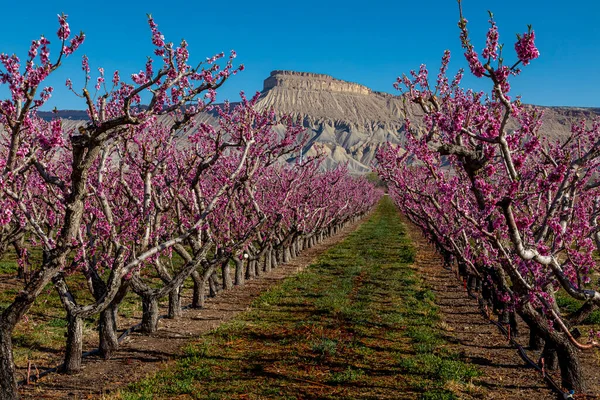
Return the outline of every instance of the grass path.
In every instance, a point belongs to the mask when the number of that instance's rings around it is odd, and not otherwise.
[[[389,199],[384,198],[369,220],[345,240],[322,255],[314,265],[260,296],[254,303],[252,309],[187,347],[184,356],[172,367],[133,385],[110,398],[115,399],[302,399],[306,398],[439,399],[468,398],[481,391],[470,382],[479,373],[476,369],[462,362],[457,355],[449,352],[440,332],[440,317],[431,291],[424,286],[412,267],[414,253],[395,208]]]

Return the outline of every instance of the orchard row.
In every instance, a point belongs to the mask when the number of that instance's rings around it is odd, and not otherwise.
[[[378,154],[378,173],[388,184],[391,195],[403,213],[424,232],[444,257],[448,267],[456,266],[467,281],[470,294],[479,297],[483,312],[495,311],[503,323],[510,324],[514,336],[518,333],[517,315],[529,326],[531,348],[544,344],[541,362],[551,369],[559,367],[564,388],[581,392],[587,388],[580,357],[595,357],[589,349],[597,346],[592,331],[589,339],[579,339],[572,329],[600,306],[600,293],[597,282],[598,266],[594,255],[600,248],[600,120],[582,121],[573,125],[569,136],[557,142],[544,137],[541,110],[521,104],[521,99],[510,95],[510,78],[521,73],[521,69],[539,56],[532,29],[517,37],[515,45],[516,59],[510,64],[507,48],[499,45],[498,29],[492,15],[484,49],[480,55],[475,51],[461,11],[459,27],[464,55],[473,75],[489,81],[491,89],[488,94],[461,88],[462,70],[455,77],[448,77],[449,51],[443,56],[441,69],[434,82],[430,82],[426,66],[398,79],[397,85],[407,100],[406,141],[404,150],[390,147]],[[557,306],[557,296],[570,297],[580,302],[581,308],[568,316]]]
[[[212,292],[233,287],[286,261],[369,210],[380,195],[366,179],[350,177],[344,167],[323,173],[319,158],[297,157],[306,141],[303,128],[289,117],[277,115],[274,110],[256,110],[257,96],[213,109],[217,88],[244,67],[233,68],[234,51],[226,61],[222,53],[192,66],[185,41],[176,46],[166,41],[152,18],[148,17],[155,51],[141,71],[124,80],[118,72],[107,78],[101,68],[93,80],[88,58],[83,57],[84,85],[80,91],[70,79],[66,84],[86,106],[90,120],[73,131],[65,131],[60,120],[44,121],[36,112],[49,99],[53,89],[42,84],[84,41],[83,33],[72,38],[66,16],[59,16],[58,53],[53,59],[48,38],[34,40],[24,63],[17,56],[0,55],[0,82],[9,88],[11,97],[0,102],[1,141],[0,146],[0,258],[12,251],[17,252],[22,285],[0,316],[0,392],[3,399],[18,398],[12,342],[15,327],[49,284],[57,291],[67,317],[65,372],[75,372],[81,368],[83,320],[98,316],[99,350],[108,359],[117,349],[117,311],[127,292],[138,294],[143,308],[142,331],[151,333],[157,329],[159,299],[169,297],[169,316],[175,318],[181,314],[180,290],[188,278],[193,279],[193,307],[202,307],[207,286]],[[217,121],[211,124],[201,122],[200,113],[210,111]],[[41,250],[41,261],[30,256],[32,250]],[[82,281],[89,296],[76,293]]]

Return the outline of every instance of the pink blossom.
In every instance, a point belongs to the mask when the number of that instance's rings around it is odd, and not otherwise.
[[[528,65],[531,60],[538,58],[540,54],[534,42],[535,38],[535,34],[533,30],[530,29],[529,32],[525,33],[521,36],[522,35],[517,35],[517,41],[515,44],[515,50],[519,59],[524,65]]]
[[[58,18],[60,26],[57,33],[58,38],[64,41],[65,40],[70,36],[70,28],[68,23],[67,22],[67,15],[63,14],[59,15],[58,14]]]

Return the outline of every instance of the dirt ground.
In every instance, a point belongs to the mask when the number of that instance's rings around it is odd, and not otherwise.
[[[79,374],[70,376],[56,373],[49,374],[33,384],[23,387],[22,396],[27,399],[84,399],[99,398],[122,386],[135,381],[165,367],[180,355],[183,347],[193,339],[217,327],[248,308],[254,299],[262,292],[306,267],[325,250],[342,240],[360,224],[356,223],[346,227],[337,235],[310,249],[306,250],[297,258],[260,277],[230,291],[221,292],[214,298],[208,299],[204,309],[187,309],[181,318],[176,320],[161,319],[158,332],[150,336],[134,333],[125,340],[120,350],[113,359],[105,361],[93,356],[84,360],[83,369]],[[434,291],[437,303],[444,318],[443,326],[446,338],[465,359],[477,365],[483,373],[478,383],[486,390],[485,399],[556,399],[537,372],[526,366],[517,353],[495,327],[483,319],[474,300],[468,298],[461,285],[452,273],[441,268],[441,258],[413,226],[409,226],[409,233],[417,250],[416,267]],[[597,365],[586,365],[587,374],[591,380],[590,387],[598,391]],[[521,342],[527,342],[524,334]]]
[[[420,273],[429,284],[436,296],[436,301],[444,318],[446,339],[456,346],[456,350],[462,354],[465,360],[477,365],[483,373],[477,382],[487,390],[486,399],[556,399],[557,395],[548,388],[541,375],[525,363],[496,327],[485,320],[478,308],[476,300],[470,298],[453,272],[441,268],[443,259],[420,233],[416,227],[404,220],[409,227],[408,232],[417,250],[416,265]],[[576,394],[575,399],[586,399],[599,398],[600,384],[600,364],[595,354],[581,354],[589,392],[584,395]],[[518,342],[524,346],[528,344],[528,329],[524,323],[520,323]],[[540,354],[528,351],[529,358],[537,362]],[[560,384],[559,374],[553,374],[554,381]]]
[[[97,398],[113,391],[119,387],[138,380],[163,368],[180,355],[183,347],[193,339],[215,328],[249,308],[253,300],[261,293],[280,282],[287,277],[297,273],[312,263],[314,259],[326,250],[342,240],[359,226],[360,222],[356,222],[345,227],[336,235],[309,249],[302,251],[301,255],[290,262],[282,265],[272,271],[231,290],[220,292],[216,297],[207,299],[205,308],[184,310],[182,317],[176,320],[160,319],[158,332],[151,335],[143,335],[135,332],[126,338],[117,354],[111,359],[106,361],[94,356],[84,359],[82,371],[75,375],[69,375],[54,373],[45,376],[35,383],[23,387],[21,394],[24,399],[84,399]],[[166,314],[166,308],[162,312]]]

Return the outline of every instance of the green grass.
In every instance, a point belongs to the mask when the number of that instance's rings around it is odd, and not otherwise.
[[[556,301],[561,310],[567,314],[575,313],[585,302],[575,299],[567,294],[563,290],[559,290],[556,295]],[[595,310],[583,320],[582,325],[600,325],[600,310]]]
[[[13,339],[15,362],[17,366],[26,366],[28,361],[41,365],[46,364],[50,365],[60,362],[64,354],[67,323],[64,310],[59,297],[51,283],[42,292],[24,318],[16,326]],[[88,289],[84,277],[77,273],[66,276],[67,283],[80,304],[89,304],[95,301]],[[140,298],[130,291],[119,307],[119,318],[129,318],[141,316],[142,310]],[[15,251],[11,249],[0,261],[0,274],[7,278],[12,279],[16,277],[18,265]],[[85,346],[85,350],[97,347],[97,316],[85,320],[84,336],[91,344]],[[0,291],[0,312],[11,304],[22,285],[22,281],[15,281],[15,287]],[[42,254],[39,248],[28,249],[31,264],[35,267],[41,263]],[[173,253],[172,264],[177,267],[184,262],[177,253]],[[160,279],[154,277],[146,280],[152,287],[161,284]],[[184,287],[188,290],[192,287],[193,283],[189,279]],[[160,301],[161,306],[167,304],[169,299],[165,298]]]
[[[480,373],[449,351],[438,329],[440,319],[433,294],[423,283],[412,267],[414,252],[394,207],[388,199],[384,199],[370,219],[344,241],[327,251],[308,269],[260,296],[253,304],[252,309],[187,347],[184,356],[165,370],[130,386],[112,397],[126,400],[183,398],[202,399],[262,398],[277,399],[317,398],[324,399],[355,398],[377,398],[446,399],[471,398],[472,379]]]

